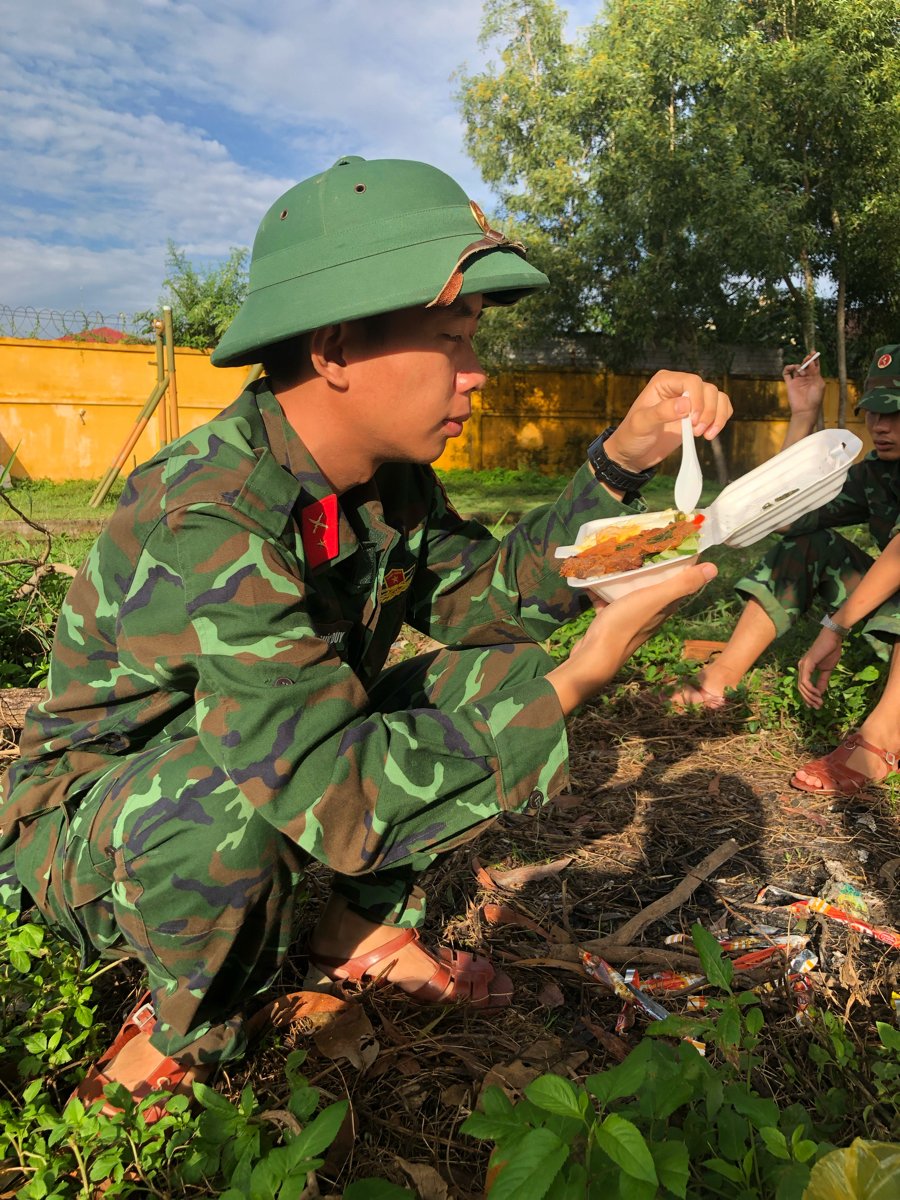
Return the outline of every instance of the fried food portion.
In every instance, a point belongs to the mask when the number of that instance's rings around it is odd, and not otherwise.
[[[680,516],[662,526],[648,527],[625,527],[601,536],[575,555],[564,560],[560,571],[564,577],[585,579],[610,575],[640,568],[650,559],[667,550],[676,549],[688,538],[695,535],[703,518],[699,514],[690,520]]]

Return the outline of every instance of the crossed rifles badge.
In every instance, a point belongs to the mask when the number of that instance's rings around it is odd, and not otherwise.
[[[301,534],[304,551],[307,561],[311,567],[316,567],[336,557],[339,550],[339,528],[337,494],[330,494],[321,500],[306,506],[301,511]]]

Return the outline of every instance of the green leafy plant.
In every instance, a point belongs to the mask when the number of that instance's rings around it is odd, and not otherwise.
[[[152,1095],[136,1105],[127,1090],[114,1084],[108,1096],[122,1111],[113,1117],[102,1114],[100,1100],[88,1108],[71,1093],[86,1064],[99,1053],[109,1034],[97,1020],[95,983],[110,966],[81,970],[75,951],[47,936],[45,929],[0,906],[0,1082],[0,1179],[24,1200],[93,1195],[102,1183],[105,1196],[213,1194],[232,1200],[294,1200],[324,1161],[322,1156],[337,1135],[349,1107],[345,1099],[320,1107],[321,1095],[300,1073],[306,1051],[294,1049],[283,1062],[288,1094],[283,1110],[270,1111],[247,1086],[235,1103],[207,1085],[193,1085],[199,1115],[192,1114],[187,1096],[172,1097],[160,1122],[148,1125],[143,1114],[155,1099]],[[411,1194],[398,1188],[378,1193],[386,1198]],[[381,1187],[383,1181],[362,1181],[357,1184]]]
[[[198,267],[170,240],[167,247],[166,265],[168,273],[164,281],[167,292],[161,297],[160,305],[169,305],[172,309],[175,345],[206,349],[216,344],[230,323],[246,295],[248,284],[247,263],[248,249],[234,247],[225,261],[213,266]],[[134,321],[147,333],[153,332],[153,323],[160,315],[158,311],[144,311],[135,314]]]
[[[527,1194],[531,1198],[651,1200],[657,1197],[701,1198],[737,1195],[742,1200],[801,1200],[814,1161],[833,1147],[818,1139],[809,1114],[797,1104],[781,1109],[774,1099],[759,1092],[749,1081],[760,1061],[758,1047],[764,1020],[756,994],[732,991],[733,966],[713,937],[699,926],[693,926],[694,940],[706,977],[726,994],[712,1002],[701,1020],[670,1018],[649,1028],[656,1037],[644,1039],[621,1064],[586,1079],[582,1087],[555,1075],[540,1076],[525,1088],[525,1098],[514,1104],[499,1087],[485,1090],[482,1111],[471,1114],[461,1131],[494,1142],[488,1181],[488,1194],[495,1200]],[[674,1036],[704,1040],[720,1057],[718,1069],[685,1040],[673,1045],[663,1039]]]

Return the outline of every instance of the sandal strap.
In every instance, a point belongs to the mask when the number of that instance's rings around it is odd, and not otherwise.
[[[897,766],[898,756],[882,748],[875,745],[857,733],[847,738],[843,744],[852,748],[859,747],[878,757],[893,771]]]
[[[367,953],[347,959],[323,955],[317,952],[311,952],[309,958],[310,963],[319,968],[331,978],[361,982],[373,967],[386,960],[393,954],[415,941],[419,941],[419,935],[416,929],[405,929],[395,938]],[[339,976],[332,973],[337,971],[343,972]]]
[[[848,759],[856,748],[864,749],[885,763],[889,774],[897,768],[897,756],[870,742],[857,732],[845,738],[833,751],[804,765],[800,770],[817,777],[823,786],[819,788],[811,788],[798,781],[796,772],[791,781],[793,786],[815,793],[819,792],[826,793],[836,791],[843,795],[852,796],[871,782],[881,782],[848,765]]]
[[[136,1036],[152,1028],[156,1021],[156,1014],[148,991],[142,995],[136,1007],[126,1018],[112,1043],[101,1055],[96,1061],[96,1066],[100,1067],[109,1062],[119,1053],[122,1048]]]
[[[468,1000],[475,1006],[491,1006],[492,996],[489,986],[495,977],[494,969],[488,958],[441,945],[435,953],[425,947],[420,946],[435,965],[431,976],[414,990],[402,989],[412,1001],[422,1004],[449,1004]],[[421,942],[416,929],[406,929],[393,939],[369,953],[349,959],[340,959],[311,952],[309,962],[334,979],[361,983],[374,967],[386,962],[402,948],[414,942]]]

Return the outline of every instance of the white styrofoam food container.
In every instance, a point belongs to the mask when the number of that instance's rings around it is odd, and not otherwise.
[[[590,589],[602,598],[611,601],[634,590],[652,585],[696,562],[700,552],[716,544],[746,547],[833,499],[840,492],[850,466],[863,446],[861,440],[848,429],[832,429],[815,432],[725,487],[709,508],[698,510],[704,517],[699,539],[699,552],[626,572],[588,579],[568,579],[569,586]],[[558,547],[554,555],[560,559],[574,556],[594,534],[616,525],[663,525],[673,518],[674,509],[659,513],[632,514],[587,522],[580,527],[574,545]]]

